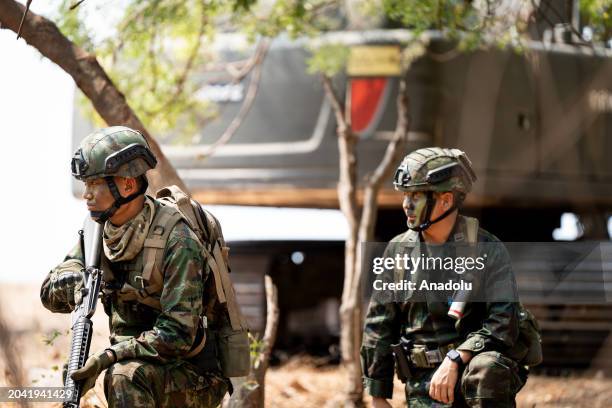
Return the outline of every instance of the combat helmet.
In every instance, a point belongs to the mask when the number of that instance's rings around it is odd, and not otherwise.
[[[114,126],[95,131],[83,139],[73,156],[71,164],[72,175],[79,180],[85,181],[96,178],[104,178],[115,200],[111,207],[103,211],[92,212],[91,216],[99,222],[103,222],[112,216],[121,205],[131,201],[146,191],[148,184],[144,173],[156,166],[157,161],[144,137],[138,132],[130,128],[122,126]],[[140,178],[141,182],[138,191],[126,197],[121,196],[114,180],[114,176]]]
[[[410,228],[417,231],[423,231],[433,224],[443,219],[455,210],[459,202],[462,202],[465,196],[471,189],[472,185],[476,180],[476,175],[473,170],[471,162],[465,153],[458,149],[431,147],[416,150],[405,157],[395,173],[393,183],[396,191],[413,192],[421,191],[427,193],[427,202],[424,220],[419,226]],[[433,192],[455,192],[454,205],[434,220],[429,220],[435,203]]]

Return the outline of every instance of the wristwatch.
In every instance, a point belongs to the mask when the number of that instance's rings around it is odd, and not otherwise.
[[[464,366],[463,360],[462,360],[460,355],[457,350],[453,349],[452,349],[447,352],[446,357],[450,358],[449,359],[457,364],[460,369]]]

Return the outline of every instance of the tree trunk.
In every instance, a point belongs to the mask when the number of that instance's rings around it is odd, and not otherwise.
[[[349,225],[349,235],[345,243],[345,258],[343,291],[340,312],[340,321],[341,325],[340,344],[342,362],[347,371],[349,380],[346,395],[345,407],[363,407],[363,389],[359,356],[361,308],[352,301],[355,296],[354,290],[359,290],[360,282],[356,280],[356,269],[358,237],[357,193],[357,165],[356,146],[357,140],[351,129],[350,120],[344,106],[335,92],[330,78],[324,75],[323,82],[325,93],[331,104],[336,118],[339,154],[339,172],[338,195],[341,210]]]
[[[89,53],[84,50],[64,36],[53,22],[41,16],[29,11],[22,28],[21,35],[26,42],[35,48],[43,55],[59,66],[72,77],[76,84],[91,102],[98,113],[109,126],[118,125],[124,125],[140,131],[147,139],[153,152],[157,158],[158,166],[147,174],[152,191],[174,183],[187,192],[186,187],[173,167],[162,152],[159,145],[150,134],[128,104],[124,96],[116,87],[96,59],[95,55]],[[0,26],[17,32],[25,7],[21,4],[13,0],[0,0]]]
[[[251,370],[247,379],[240,387],[237,391],[235,396],[230,399],[229,408],[263,408],[265,404],[265,377],[269,364],[269,360],[276,338],[279,317],[278,298],[277,288],[269,275],[265,275],[265,281],[266,303],[267,310],[266,325],[263,341],[263,348],[252,365]]]
[[[349,114],[334,91],[331,81],[328,77],[323,77],[323,83],[326,95],[330,101],[336,117],[339,153],[340,175],[338,189],[338,196],[341,210],[345,216],[349,225],[349,235],[345,244],[345,272],[341,306],[340,310],[341,328],[340,344],[343,364],[347,370],[348,382],[345,406],[354,407],[363,407],[363,393],[362,372],[360,364],[360,349],[362,338],[362,308],[363,251],[358,246],[372,240],[375,226],[377,210],[377,196],[383,182],[388,179],[393,168],[403,153],[408,131],[408,107],[405,77],[401,79],[397,102],[398,120],[394,136],[390,142],[380,163],[372,175],[366,177],[363,207],[359,220],[356,195],[357,189],[357,161],[356,150],[357,140],[351,129]]]

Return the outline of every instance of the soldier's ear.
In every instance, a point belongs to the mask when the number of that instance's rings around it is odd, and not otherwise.
[[[138,184],[136,179],[135,178],[127,177],[125,179],[125,191],[131,194],[132,193],[138,189]]]
[[[122,177],[116,176],[115,178],[115,182],[119,188],[122,193],[127,193],[128,195],[134,192],[137,188],[137,184],[135,179],[134,178],[126,177]]]
[[[454,203],[454,196],[452,192],[445,192],[440,194],[439,198],[442,204],[442,209],[446,210],[452,207]]]

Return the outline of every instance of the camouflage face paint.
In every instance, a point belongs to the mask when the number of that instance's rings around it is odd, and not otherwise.
[[[405,193],[404,198],[403,205],[404,211],[407,217],[407,225],[409,228],[413,228],[417,227],[425,222],[425,217],[427,206],[427,195],[423,192],[413,192],[411,193]]]

